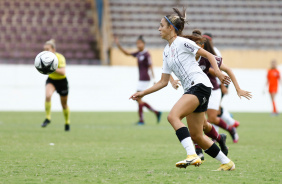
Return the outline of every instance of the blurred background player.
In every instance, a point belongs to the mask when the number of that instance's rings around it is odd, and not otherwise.
[[[240,125],[239,121],[238,121],[234,119],[233,118],[231,114],[228,110],[224,108],[220,105],[219,110],[219,114],[218,116],[224,120],[229,126],[232,126],[236,128]],[[218,48],[214,46],[213,41],[213,35],[210,33],[204,33],[203,36],[204,37],[209,40],[210,44],[214,51],[216,56],[222,57],[222,55]],[[218,78],[216,77],[217,82],[220,87],[221,92],[222,94],[221,99],[222,101],[223,96],[228,93],[228,87],[229,85],[222,84]],[[218,132],[219,128],[218,125],[217,127],[216,125],[215,127]]]
[[[136,42],[136,45],[138,50],[137,52],[131,53],[127,51],[122,48],[117,37],[115,38],[115,42],[118,47],[124,54],[128,56],[132,56],[137,58],[139,73],[139,79],[137,89],[137,91],[142,91],[148,88],[151,79],[149,74],[148,72],[150,69],[153,80],[154,80],[154,74],[152,64],[151,57],[149,53],[145,48],[145,42],[143,38],[143,36],[139,36]],[[137,100],[138,106],[139,121],[136,123],[139,125],[144,125],[143,108],[144,106],[154,113],[157,117],[157,121],[159,124],[161,117],[161,112],[154,109],[148,104],[148,103],[144,102],[141,98]]]
[[[275,97],[277,93],[278,89],[279,82],[280,78],[280,73],[278,69],[277,68],[277,64],[276,60],[273,60],[271,63],[271,67],[268,71],[267,76],[267,81],[266,85],[268,86],[268,90],[272,101],[273,108],[272,115],[276,116],[278,113],[275,102]]]
[[[67,104],[69,88],[68,85],[68,81],[66,77],[66,70],[65,72],[66,62],[65,57],[61,54],[56,52],[56,44],[54,39],[51,39],[44,44],[44,50],[52,52],[57,56],[58,60],[58,67],[55,72],[49,75],[47,80],[46,83],[46,95],[45,106],[46,118],[41,126],[44,127],[51,123],[51,98],[54,92],[57,91],[57,92],[60,96],[64,116],[65,120],[65,131],[69,131],[70,129],[70,121],[69,117],[70,113],[69,108]]]

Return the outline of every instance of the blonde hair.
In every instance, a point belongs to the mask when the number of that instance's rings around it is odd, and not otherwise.
[[[50,46],[54,49],[56,49],[56,43],[55,39],[51,39],[47,41],[46,40],[45,45],[52,45]]]

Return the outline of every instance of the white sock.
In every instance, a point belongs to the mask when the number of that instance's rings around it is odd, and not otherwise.
[[[216,159],[222,163],[220,164],[226,164],[230,162],[230,160],[221,150],[215,158]]]
[[[227,124],[232,126],[235,122],[235,121],[231,116],[229,112],[224,108],[223,107],[223,112],[221,117]]]
[[[191,155],[196,154],[195,149],[193,143],[191,139],[191,137],[188,137],[184,139],[181,141],[181,143],[185,149],[187,153],[187,155]]]

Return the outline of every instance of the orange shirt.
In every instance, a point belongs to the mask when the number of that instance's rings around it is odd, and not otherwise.
[[[269,87],[269,91],[273,92],[277,92],[278,84],[278,82],[280,78],[280,72],[276,69],[270,69],[268,72],[267,76]]]

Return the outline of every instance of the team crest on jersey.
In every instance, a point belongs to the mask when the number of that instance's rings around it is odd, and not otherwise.
[[[140,55],[142,56],[139,56],[139,60],[142,61],[144,60],[144,55]]]
[[[174,57],[175,53],[175,48],[172,48],[171,51],[171,57]]]
[[[206,67],[205,65],[199,65],[199,66],[203,71],[207,68]]]
[[[194,50],[193,46],[188,43],[184,43],[184,46],[189,49],[190,49],[191,52],[194,52],[195,48]]]

